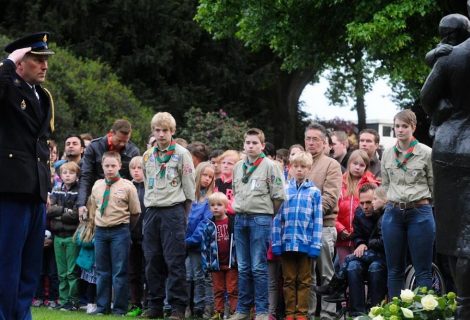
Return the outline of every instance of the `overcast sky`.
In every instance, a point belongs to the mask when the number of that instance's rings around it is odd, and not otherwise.
[[[311,115],[314,119],[316,115],[321,119],[328,120],[337,117],[346,120],[352,120],[357,122],[357,115],[356,111],[351,111],[349,107],[340,107],[330,106],[329,103],[324,94],[328,86],[328,82],[325,78],[320,78],[320,82],[314,85],[310,85],[306,86],[299,100],[304,102],[303,110]],[[374,85],[372,91],[366,94],[365,100],[366,106],[366,116],[367,120],[392,120],[394,115],[398,112],[397,106],[393,103],[389,97],[391,93],[391,89],[387,85],[384,80],[378,80]]]

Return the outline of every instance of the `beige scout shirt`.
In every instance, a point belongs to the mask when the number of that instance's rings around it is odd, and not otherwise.
[[[136,188],[131,181],[121,178],[118,181],[111,185],[109,201],[107,206],[103,215],[102,215],[100,210],[103,202],[103,196],[106,189],[106,184],[104,179],[97,180],[92,188],[91,197],[92,212],[94,212],[96,226],[103,227],[111,227],[123,224],[130,224],[130,214],[138,214],[141,212],[141,208]]]
[[[311,181],[312,181],[321,192],[322,196],[323,218],[323,226],[334,227],[336,222],[338,210],[338,201],[341,191],[342,179],[341,166],[337,161],[321,153],[320,154],[313,156],[313,163],[312,168],[307,177]]]
[[[242,183],[243,171],[243,159],[235,165],[233,175],[233,183],[234,202],[233,207],[235,212],[240,213],[247,213],[254,214],[258,213],[265,214],[274,214],[274,209],[273,200],[278,200],[282,202],[285,198],[284,185],[284,176],[281,168],[268,158],[264,158],[257,168],[252,174],[247,183]]]
[[[148,149],[143,156],[144,180],[145,190],[144,203],[145,207],[167,207],[190,200],[195,201],[195,186],[194,167],[191,155],[188,150],[177,144],[176,143],[175,152],[166,164],[166,171],[164,176],[160,177],[161,164],[155,158],[153,154],[154,148]]]
[[[398,168],[395,159],[395,153],[393,147],[386,150],[383,155],[381,165],[382,186],[387,190],[387,200],[394,202],[412,202],[424,199],[431,199],[433,190],[433,175],[431,157],[431,153],[432,149],[424,144],[418,143],[414,149],[414,154],[408,161],[406,165],[407,171]],[[403,161],[406,151],[399,154],[399,160]]]

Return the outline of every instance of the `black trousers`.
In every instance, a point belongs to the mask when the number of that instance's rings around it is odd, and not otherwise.
[[[154,207],[147,208],[143,223],[143,247],[145,259],[145,270],[148,287],[148,292],[147,299],[149,308],[159,310],[163,310],[163,301],[165,297],[165,286],[167,284],[168,302],[172,307],[173,311],[184,313],[186,307],[188,303],[185,262],[186,251],[185,246],[185,237],[186,225],[184,207],[182,203],[174,206],[162,208]]]
[[[458,302],[458,307],[456,313],[455,320],[466,320],[470,319],[470,286],[468,286],[468,279],[470,279],[470,259],[465,257],[459,257],[449,256],[449,262],[452,275],[457,290]]]

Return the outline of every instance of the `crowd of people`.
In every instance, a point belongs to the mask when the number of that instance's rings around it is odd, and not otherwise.
[[[352,146],[344,131],[328,131],[320,124],[312,123],[305,129],[305,144],[275,150],[258,128],[245,132],[243,150],[212,150],[209,146],[175,137],[176,123],[170,113],[158,112],[151,121],[152,133],[143,156],[130,140],[132,129],[128,120],[117,119],[106,136],[92,140],[89,135],[69,135],[64,142],[64,150],[59,157],[58,144],[51,143],[52,190],[47,205],[47,229],[44,244],[43,277],[32,304],[68,311],[79,310],[81,304],[88,314],[117,314],[161,319],[166,314],[175,320],[190,317],[218,320],[228,317],[232,320],[265,319],[308,319],[320,313],[320,319],[335,319],[337,312],[337,302],[347,301],[350,316],[362,315],[385,299],[399,295],[404,286],[404,270],[409,255],[415,268],[417,285],[431,287],[431,269],[435,228],[431,205],[432,183],[430,149],[412,137],[417,122],[413,112],[406,110],[397,114],[393,120],[398,143],[379,157],[379,135],[374,129],[365,129],[358,134],[358,146]]]

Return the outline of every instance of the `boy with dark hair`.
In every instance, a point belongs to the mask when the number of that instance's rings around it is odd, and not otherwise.
[[[264,133],[260,129],[254,128],[247,131],[244,138],[244,150],[247,158],[238,162],[234,168],[233,183],[234,202],[233,207],[236,213],[235,224],[235,236],[236,240],[239,276],[239,295],[237,311],[230,319],[235,320],[248,320],[251,307],[255,303],[256,313],[256,320],[268,319],[268,276],[267,253],[271,236],[271,225],[273,215],[277,213],[285,197],[284,190],[284,177],[281,167],[265,156],[263,152],[265,141]]]
[[[102,166],[104,173],[104,179],[99,180],[94,184],[91,195],[91,209],[95,214],[95,223],[96,227],[95,238],[96,265],[97,275],[97,307],[96,314],[105,314],[111,311],[111,300],[113,291],[113,314],[120,315],[126,315],[128,307],[128,257],[130,242],[130,229],[129,224],[134,225],[138,220],[141,209],[136,187],[128,180],[122,179],[119,174],[121,167],[121,158],[118,152],[110,151],[103,153]]]

